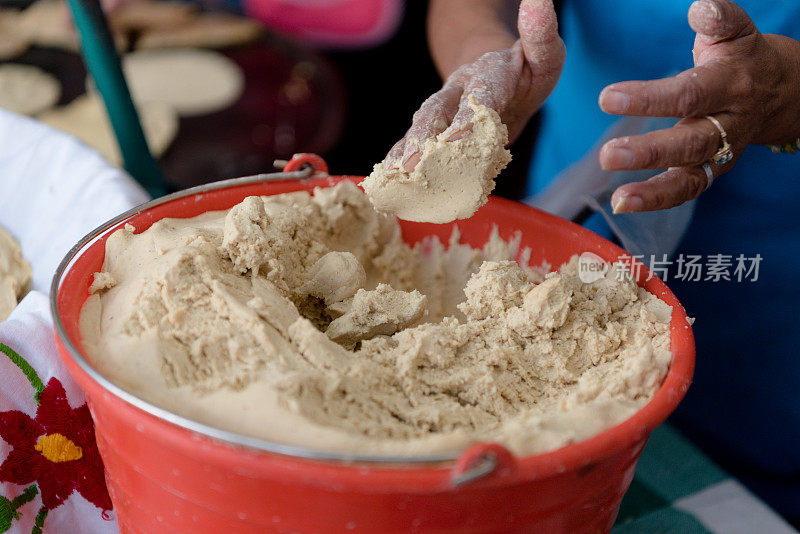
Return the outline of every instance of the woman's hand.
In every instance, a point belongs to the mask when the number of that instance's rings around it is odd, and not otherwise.
[[[427,99],[414,115],[411,127],[406,134],[391,150],[387,156],[388,162],[409,172],[417,165],[425,140],[439,134],[453,124],[460,130],[450,140],[458,139],[471,130],[472,110],[468,106],[468,97],[473,94],[477,102],[497,111],[509,130],[509,138],[513,140],[554,88],[562,68],[565,55],[564,46],[557,32],[557,22],[552,0],[521,0],[517,22],[520,37],[515,41],[510,33],[504,38],[513,45],[505,49],[486,53],[474,61],[464,64],[449,76],[442,89]],[[462,47],[468,51],[477,48],[465,42]],[[489,40],[489,42],[503,42],[503,36]],[[476,41],[486,36],[477,34]]]
[[[634,81],[617,83],[605,88],[599,98],[600,107],[608,113],[620,115],[678,117],[683,119],[672,128],[627,138],[614,139],[605,144],[600,153],[600,164],[605,170],[669,169],[645,182],[627,184],[617,189],[611,198],[615,213],[668,209],[695,198],[705,190],[710,182],[703,164],[707,163],[714,177],[730,170],[749,143],[782,144],[791,142],[800,136],[800,42],[777,35],[761,35],[744,10],[730,0],[700,0],[693,3],[688,12],[689,23],[697,34],[693,51],[695,67],[671,78],[652,81]],[[708,162],[722,145],[720,131],[704,116],[713,115],[725,131],[733,152],[733,160],[721,165]]]

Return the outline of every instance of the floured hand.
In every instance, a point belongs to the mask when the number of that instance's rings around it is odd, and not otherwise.
[[[376,209],[394,214],[405,220],[443,223],[472,216],[486,201],[494,185],[494,179],[510,160],[510,152],[504,147],[517,135],[555,86],[564,61],[564,46],[557,32],[557,21],[551,0],[528,0],[521,3],[517,24],[521,37],[508,48],[486,53],[474,61],[464,64],[449,76],[442,89],[427,99],[414,115],[411,128],[362,184]],[[473,44],[464,44],[465,50],[481,49]],[[504,42],[502,36],[493,42]]]
[[[511,142],[517,137],[529,119],[539,108],[555,86],[560,75],[565,56],[564,45],[558,34],[557,20],[552,0],[523,0],[520,6],[517,24],[520,37],[509,49],[488,52],[473,62],[462,65],[446,81],[442,89],[428,98],[414,115],[411,127],[406,134],[389,152],[386,162],[398,168],[402,163],[404,171],[412,171],[419,161],[423,142],[441,133],[452,124],[460,131],[452,139],[460,138],[472,129],[473,112],[469,105],[469,97],[473,96],[478,103],[498,112],[502,121],[508,128]]]

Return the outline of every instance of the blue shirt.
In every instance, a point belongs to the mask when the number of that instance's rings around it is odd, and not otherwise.
[[[693,221],[677,254],[709,255],[762,256],[757,281],[685,282],[666,280],[691,316],[696,317],[697,362],[693,386],[672,419],[719,461],[784,513],[800,518],[800,155],[775,155],[763,146],[750,146],[732,171],[718,179],[710,190],[700,197]],[[565,0],[559,21],[567,49],[567,58],[560,82],[546,103],[528,184],[530,194],[540,191],[570,164],[580,159],[617,118],[601,112],[596,101],[602,88],[613,82],[662,78],[692,67],[693,33],[686,19],[691,0]],[[762,33],[776,33],[800,39],[800,3],[796,0],[742,0],[738,3],[749,13]]]

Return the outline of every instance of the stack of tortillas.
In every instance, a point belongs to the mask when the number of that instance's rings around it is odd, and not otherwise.
[[[108,17],[119,49],[126,49],[132,41],[139,50],[123,56],[123,68],[151,151],[157,158],[168,148],[178,131],[179,116],[198,116],[223,110],[237,101],[244,89],[244,76],[240,68],[224,55],[195,47],[221,48],[249,43],[259,38],[262,28],[250,19],[223,14],[202,13],[192,4],[179,1],[134,0],[119,7]],[[60,98],[61,90],[58,80],[40,69],[29,65],[3,64],[0,68],[0,107],[31,116],[78,137],[99,151],[113,164],[121,164],[121,156],[103,104],[90,82],[87,83],[87,94],[60,108],[53,108]],[[0,60],[20,54],[32,45],[79,51],[79,42],[63,0],[39,0],[23,11],[0,10]]]
[[[157,157],[164,153],[178,132],[178,116],[197,116],[215,112],[227,108],[239,98],[244,88],[244,77],[239,67],[226,57],[213,51],[194,49],[172,49],[134,52],[123,57],[123,68],[152,154]],[[90,82],[87,93],[66,106],[50,110],[37,116],[42,121],[79,138],[99,151],[112,163],[121,165],[121,156],[102,101]]]
[[[38,119],[47,124],[81,139],[85,143],[99,151],[110,162],[118,166],[123,163],[116,139],[103,103],[97,94],[91,93],[80,96],[65,106],[52,109],[39,115]],[[137,110],[151,153],[157,158],[167,149],[177,133],[178,127],[178,119],[174,110],[167,105],[154,102],[137,105]]]
[[[245,82],[243,72],[237,64],[218,52],[193,48],[176,48],[170,49],[138,51],[125,55],[122,59],[123,71],[134,101],[138,104],[143,104],[155,102],[170,106],[182,117],[198,116],[216,112],[228,107],[238,100],[244,89]],[[87,89],[90,93],[94,90],[91,80],[87,80]]]
[[[0,107],[25,115],[34,115],[50,108],[58,102],[61,92],[61,86],[58,80],[51,75],[34,66],[8,63],[0,65]]]
[[[261,34],[261,26],[248,18],[225,14],[199,12],[193,4],[174,0],[134,0],[124,4],[109,14],[108,18],[118,50],[123,51],[129,49],[134,33],[139,35],[133,44],[135,48],[190,47],[221,48],[246,44],[257,40]],[[62,0],[38,0],[24,10],[0,9],[0,61],[22,55],[32,45],[64,49],[78,53],[80,46],[79,39],[70,18],[66,3]]]
[[[134,52],[123,57],[123,69],[152,154],[157,157],[163,154],[177,134],[180,116],[188,117],[208,114],[225,109],[237,101],[244,90],[244,77],[240,68],[228,58],[214,51],[186,48]],[[111,162],[118,165],[123,162],[104,106],[92,83],[87,80],[87,93],[65,106],[37,114],[39,120],[77,137],[100,152]],[[0,88],[3,79],[0,65]]]
[[[30,41],[20,27],[18,18],[19,11],[11,9],[0,9],[0,60],[4,60],[16,57],[25,52],[30,47]]]
[[[223,48],[251,43],[260,37],[262,29],[259,24],[247,18],[221,13],[201,13],[196,11],[193,4],[171,1],[142,0],[126,3],[111,15],[111,23],[113,27],[124,34],[133,31],[139,34],[135,42],[135,49],[146,49],[180,47]]]
[[[79,52],[80,44],[78,36],[71,22],[69,12],[65,2],[61,0],[38,0],[24,10],[4,9],[0,11],[0,59],[9,59],[22,54],[32,45],[44,47],[62,49],[74,52]],[[125,50],[128,45],[128,39],[126,34],[119,32],[114,32],[114,40],[119,50]]]
[[[31,280],[32,272],[30,264],[23,258],[20,246],[14,238],[2,228],[0,228],[0,321],[5,320],[27,291]]]

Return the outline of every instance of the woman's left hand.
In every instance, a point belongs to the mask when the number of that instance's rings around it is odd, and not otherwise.
[[[688,12],[689,23],[697,34],[693,51],[695,67],[671,78],[652,81],[633,81],[617,83],[605,88],[599,98],[600,107],[607,113],[622,115],[672,117],[683,118],[674,127],[637,136],[614,139],[605,144],[600,153],[600,164],[605,170],[669,169],[644,182],[626,184],[617,189],[611,198],[615,213],[668,209],[695,198],[707,188],[711,181],[702,165],[707,164],[714,177],[727,172],[749,144],[782,144],[792,142],[800,136],[800,42],[779,35],[762,35],[742,8],[728,0],[700,0],[693,3]],[[717,127],[705,116],[714,116],[726,132],[734,157],[726,164],[714,164],[709,161],[722,146],[721,135]]]

